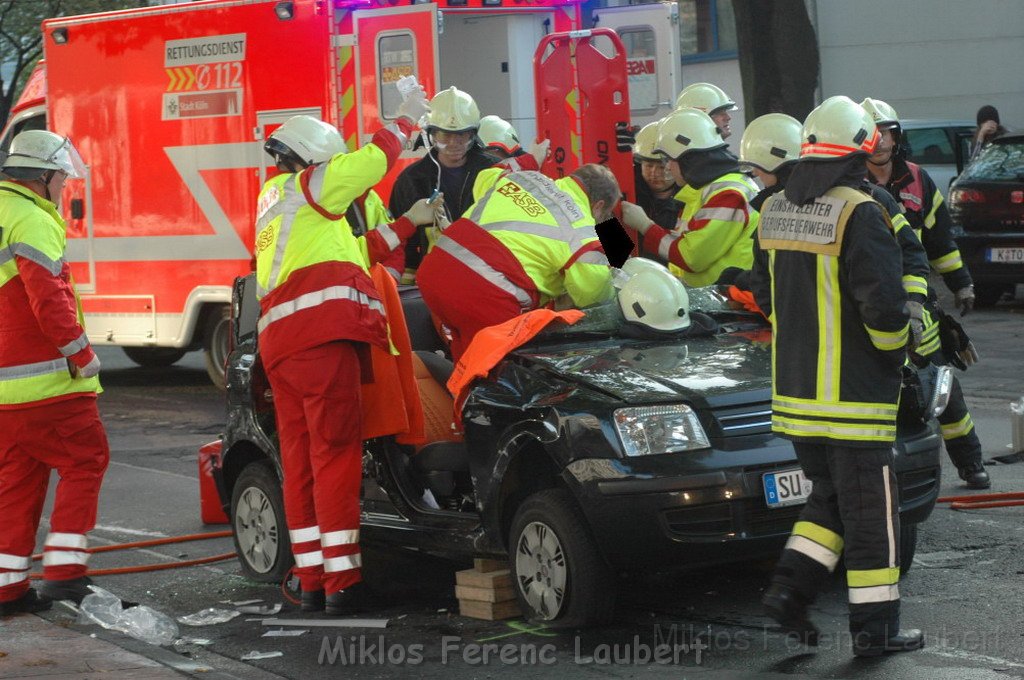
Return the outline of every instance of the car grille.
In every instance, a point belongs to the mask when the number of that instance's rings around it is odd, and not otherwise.
[[[706,539],[713,537],[757,537],[788,534],[804,505],[798,505],[772,509],[767,508],[761,498],[751,498],[731,502],[702,505],[665,511],[664,518],[669,531],[678,538]]]
[[[901,506],[912,504],[934,493],[939,485],[939,472],[937,468],[927,468],[898,474],[898,483],[900,490],[900,500]]]
[[[771,401],[765,401],[737,406],[716,408],[711,412],[723,436],[727,437],[771,433]]]

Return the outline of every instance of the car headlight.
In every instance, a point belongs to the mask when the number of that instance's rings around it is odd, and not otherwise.
[[[953,375],[952,369],[947,366],[943,366],[938,368],[936,376],[934,390],[928,407],[928,411],[933,417],[938,418],[945,410],[948,405],[951,396]]]
[[[624,408],[614,411],[615,425],[627,456],[637,456],[669,453],[709,448],[710,443],[693,409],[683,404]]]

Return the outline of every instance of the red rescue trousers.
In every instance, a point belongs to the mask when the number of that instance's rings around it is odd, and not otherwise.
[[[28,574],[51,471],[56,470],[59,476],[49,530],[44,547],[43,572],[45,580],[65,580],[85,575],[88,557],[86,533],[94,527],[101,483],[109,461],[109,447],[94,395],[88,395],[36,406],[0,411],[0,603],[17,599],[29,588]]]
[[[286,518],[296,564],[294,571],[304,591],[325,590],[329,595],[361,581],[359,541],[360,494],[362,462],[361,368],[355,345],[347,341],[336,341],[295,353],[278,362],[268,373],[274,396],[284,478],[283,487]]]
[[[518,316],[526,311],[514,295],[489,282],[444,250],[435,248],[422,261],[416,275],[416,281],[424,301],[430,310],[451,332],[452,340],[450,348],[453,360],[457,362],[469,345],[477,332],[484,328],[502,323]]]

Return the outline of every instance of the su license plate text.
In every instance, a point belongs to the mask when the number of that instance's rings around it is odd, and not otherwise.
[[[770,509],[805,503],[811,492],[812,482],[806,478],[801,469],[795,469],[778,472],[764,474],[762,478],[766,503]]]

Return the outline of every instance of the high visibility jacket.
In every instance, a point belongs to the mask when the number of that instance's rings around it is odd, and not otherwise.
[[[908,326],[900,250],[875,201],[851,187],[834,187],[808,205],[796,206],[781,193],[772,196],[764,205],[758,230],[759,243],[767,252],[771,286],[771,319],[773,323],[773,430],[794,440],[855,446],[876,446],[894,441],[901,379],[899,369],[905,360]]]
[[[101,390],[98,378],[73,378],[68,361],[80,368],[86,366],[95,356],[85,332],[80,302],[74,288],[69,265],[64,259],[66,243],[65,224],[54,204],[28,189],[13,182],[1,181],[0,186],[0,409],[16,408],[85,395],[95,396]]]
[[[351,202],[381,180],[397,158],[405,141],[397,133],[383,128],[375,134],[371,143],[352,153],[338,154],[328,161],[309,167],[298,173],[284,173],[271,178],[262,188],[257,207],[256,274],[261,310],[258,326],[261,353],[268,368],[292,353],[337,340],[348,340],[389,347],[384,307],[368,274],[368,263],[344,216]],[[402,118],[398,124],[406,131],[409,127]]]
[[[674,198],[684,204],[675,230],[669,231],[656,224],[650,227],[644,237],[643,245],[646,252],[657,253],[659,257],[678,269],[673,270],[690,286],[707,286],[716,282],[724,269],[731,267],[750,269],[753,261],[752,236],[757,229],[758,213],[748,203],[754,194],[749,179],[740,173],[728,173],[700,188],[685,185]]]
[[[898,160],[894,162],[891,178],[885,189],[905,208],[907,218],[924,246],[932,268],[942,276],[948,288],[954,292],[973,283],[970,274],[964,265],[959,249],[952,235],[952,220],[942,195],[927,172],[915,163]]]
[[[478,197],[465,218],[456,221],[445,230],[435,245],[465,264],[486,281],[514,295],[524,311],[534,309],[567,292],[578,307],[584,307],[609,299],[613,294],[610,268],[597,235],[587,196],[573,177],[552,180],[535,171],[507,172],[499,167],[479,172],[473,194]]]
[[[371,189],[354,201],[346,212],[347,223],[356,237],[365,260],[371,265],[380,263],[396,281],[400,281],[404,269],[405,253],[402,245],[416,230],[416,226],[404,215],[395,220],[375,190]]]

